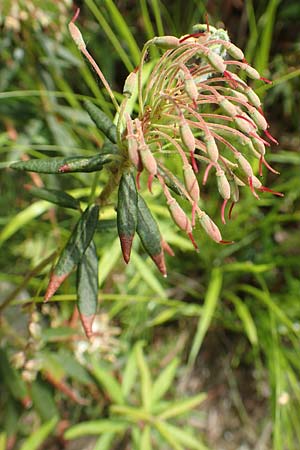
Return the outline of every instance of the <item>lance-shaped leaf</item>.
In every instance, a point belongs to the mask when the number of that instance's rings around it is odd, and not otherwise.
[[[137,225],[137,210],[138,196],[134,178],[131,172],[123,173],[120,183],[118,193],[117,216],[117,223],[119,236],[124,260],[127,264],[129,262],[132,244]]]
[[[184,188],[180,182],[176,178],[166,167],[162,168],[159,164],[158,169],[158,174],[162,176],[166,185],[175,193],[185,198],[186,196],[184,193]]]
[[[156,221],[152,215],[147,205],[142,197],[138,194],[138,203],[137,226],[137,232],[140,238],[142,243],[145,250],[156,264],[161,273],[166,277],[167,273],[164,256],[163,249],[162,249],[160,232]]]
[[[21,401],[23,405],[28,406],[28,402],[30,405],[30,400],[28,394],[26,385],[24,381],[21,377],[19,373],[10,363],[7,352],[4,348],[0,348],[0,378],[5,386],[2,388],[8,390],[15,399]]]
[[[105,136],[113,143],[117,143],[117,129],[109,117],[101,110],[90,101],[84,101],[84,106],[89,115],[96,125],[99,130],[102,131]]]
[[[80,204],[79,200],[64,192],[59,190],[53,189],[39,188],[32,186],[28,186],[28,189],[33,196],[34,196],[66,208],[76,209],[80,209]]]
[[[92,335],[92,326],[97,309],[98,297],[98,260],[95,243],[92,240],[89,245],[80,262],[77,269],[77,304],[81,321],[87,337],[90,338]]]
[[[86,209],[79,220],[66,245],[62,251],[58,261],[52,273],[45,296],[45,301],[48,301],[54,294],[59,287],[72,271],[79,262],[81,262],[83,256],[93,237],[97,225],[99,212],[99,205],[92,205]]]
[[[33,159],[25,161],[19,161],[11,164],[10,168],[17,170],[51,174],[59,174],[73,172],[92,172],[101,170],[104,164],[111,162],[113,158],[112,154],[104,153],[89,157],[80,156],[68,157],[58,157],[39,159]]]

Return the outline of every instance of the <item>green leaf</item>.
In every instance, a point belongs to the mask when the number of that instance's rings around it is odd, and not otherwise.
[[[81,261],[83,256],[93,237],[97,225],[99,213],[99,205],[90,205],[83,213],[64,248],[61,253],[58,261],[52,273],[45,297],[45,301],[49,300],[58,288],[76,266]]]
[[[131,351],[127,359],[126,365],[123,372],[122,383],[122,392],[125,399],[129,396],[130,392],[136,381],[137,373],[137,364],[135,350],[135,346]]]
[[[112,443],[115,442],[116,438],[115,437],[115,432],[106,432],[108,433],[104,433],[97,441],[93,450],[111,450],[112,446]]]
[[[57,157],[38,159],[34,159],[12,163],[9,167],[15,170],[26,171],[50,174],[59,174],[75,172],[94,172],[102,169],[104,164],[110,163],[113,159],[113,155],[105,153],[100,153],[95,156],[87,157],[82,156],[66,157]]]
[[[238,297],[235,295],[229,292],[228,296],[229,300],[230,300],[234,303],[236,310],[236,312],[243,324],[245,331],[250,342],[254,346],[258,344],[258,339],[257,330],[255,324],[248,308],[244,302]]]
[[[83,365],[79,363],[72,352],[61,347],[59,351],[56,355],[58,360],[62,363],[65,370],[66,375],[77,381],[82,384],[87,385],[92,384],[94,380],[92,378]]]
[[[97,311],[98,301],[98,258],[95,243],[91,241],[78,266],[77,273],[77,304],[83,326],[87,337],[92,337],[92,324]]]
[[[165,298],[166,295],[163,287],[156,276],[155,276],[151,270],[150,266],[146,264],[142,258],[134,251],[132,251],[131,258],[132,262],[134,265],[137,271],[140,275],[141,277],[154,292],[159,296]]]
[[[31,384],[31,397],[35,410],[41,418],[43,422],[48,421],[54,417],[58,417],[59,413],[54,400],[54,397],[49,388],[49,384],[44,382],[38,379]]]
[[[164,423],[164,425],[165,429],[169,431],[169,432],[179,443],[184,445],[185,447],[183,448],[187,448],[190,450],[209,450],[200,440],[199,438],[196,438],[187,431],[186,431],[182,428],[176,427],[168,423]]]
[[[124,399],[121,387],[120,385],[112,373],[100,365],[96,358],[91,358],[92,366],[91,372],[94,376],[98,382],[104,389],[106,394],[110,397],[112,401],[119,405],[124,405]]]
[[[138,196],[135,181],[132,173],[128,172],[122,175],[119,186],[118,193],[117,216],[117,221],[118,231],[124,260],[127,264],[129,262],[132,244],[137,225],[137,201]]]
[[[107,115],[101,110],[91,102],[88,100],[84,100],[84,106],[86,110],[98,128],[112,143],[117,144],[117,129],[115,125]]]
[[[211,276],[208,288],[205,296],[202,314],[198,322],[197,330],[193,341],[188,363],[190,366],[194,364],[206,333],[210,325],[218,302],[221,289],[222,285],[222,272],[220,268],[214,268],[211,273]]]
[[[151,406],[152,392],[152,384],[150,372],[149,368],[146,362],[142,348],[143,343],[141,342],[136,346],[135,351],[137,363],[139,369],[141,380],[141,392],[142,402],[143,406],[146,411],[150,411]]]
[[[30,193],[34,196],[66,208],[76,209],[80,209],[80,204],[79,200],[66,193],[63,191],[53,189],[39,188],[31,186],[29,188]]]
[[[18,371],[13,367],[11,365],[6,351],[2,348],[0,348],[0,376],[4,384],[14,398],[21,401],[25,399],[28,395],[26,386]]]
[[[32,433],[30,437],[26,439],[26,440],[20,448],[20,450],[37,450],[39,449],[41,445],[49,435],[55,428],[58,421],[57,417],[53,417],[52,419],[45,423],[35,431]]]
[[[156,403],[161,399],[171,386],[176,374],[177,369],[179,364],[179,358],[174,358],[164,369],[159,375],[155,381],[153,385],[152,394],[152,404]]]
[[[151,437],[151,429],[149,425],[145,425],[145,426],[142,432],[140,440],[140,446],[139,448],[143,450],[152,450]]]
[[[0,435],[0,450],[6,450],[7,446],[7,437],[5,432],[1,432]]]
[[[202,393],[198,395],[190,398],[179,401],[179,400],[173,402],[167,406],[166,410],[159,415],[160,420],[166,420],[170,418],[177,417],[182,414],[184,414],[190,411],[203,402],[206,398],[206,394]]]
[[[155,424],[154,424],[157,429],[161,435],[171,446],[174,450],[185,450],[178,442],[176,438],[175,438],[167,427],[165,423],[161,421],[156,421]]]
[[[99,435],[103,433],[119,433],[125,431],[128,426],[127,422],[108,419],[104,419],[102,420],[83,422],[70,428],[65,432],[64,436],[67,440],[76,438],[88,435]]]

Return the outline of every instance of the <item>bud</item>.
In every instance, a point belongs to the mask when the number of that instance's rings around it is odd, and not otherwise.
[[[208,60],[211,65],[217,72],[224,73],[225,70],[226,72],[226,65],[222,57],[215,53],[214,51],[210,50],[207,55],[206,54]]]
[[[190,233],[192,232],[192,228],[191,223],[189,219],[186,215],[182,208],[179,205],[175,199],[170,195],[170,196],[167,202],[169,207],[170,213],[174,221],[179,228],[189,234]]]
[[[261,140],[254,137],[253,136],[252,141],[253,145],[255,149],[259,152],[260,155],[264,156],[265,154],[265,146],[263,142]]]
[[[193,134],[188,124],[182,115],[180,122],[180,133],[182,142],[184,146],[189,152],[194,153],[195,149],[195,139]]]
[[[231,194],[230,191],[230,185],[227,179],[223,170],[221,169],[219,169],[216,173],[218,190],[222,198],[227,200],[229,199]]]
[[[123,90],[123,94],[128,97],[132,97],[131,96],[135,88],[137,79],[137,73],[134,71],[127,76],[127,77],[124,84]]]
[[[194,172],[192,168],[189,164],[186,164],[183,168],[184,180],[186,188],[192,199],[197,203],[198,203],[200,196],[200,190],[198,182]]]
[[[86,46],[81,33],[78,27],[72,22],[70,22],[68,26],[69,30],[70,33],[73,40],[77,46],[79,50],[83,50],[87,47]]]
[[[235,105],[225,98],[223,97],[219,104],[224,111],[231,117],[235,117],[238,113],[238,109]]]
[[[195,105],[198,98],[198,89],[196,84],[189,70],[184,66],[183,65],[184,69],[183,68],[184,87],[185,91],[191,100],[192,100]]]
[[[179,46],[180,42],[178,38],[174,36],[162,36],[160,37],[154,37],[151,41],[151,43],[163,49],[171,49],[175,48]]]
[[[247,134],[249,134],[253,133],[254,129],[256,129],[256,127],[254,123],[251,120],[245,113],[241,112],[241,113],[234,117],[234,121],[237,126],[239,129],[241,131]]]
[[[207,137],[206,135],[204,139],[206,146],[207,154],[210,160],[214,163],[215,163],[218,161],[219,157],[219,153],[217,145],[214,138],[210,133]]]
[[[268,124],[264,116],[254,107],[249,107],[248,110],[251,117],[258,127],[258,128],[262,130],[266,130],[268,128]]]
[[[244,156],[239,152],[235,154],[235,157],[239,165],[248,178],[250,178],[254,177],[252,168],[250,164]]]
[[[210,238],[214,240],[215,242],[219,243],[222,241],[222,237],[219,229],[217,226],[206,213],[202,212],[203,213],[198,215],[199,219],[201,225]]]
[[[248,86],[245,90],[246,95],[250,103],[257,108],[259,108],[261,107],[261,103],[260,99],[256,93]]]
[[[253,67],[246,63],[242,65],[241,64],[241,69],[244,70],[247,76],[252,79],[259,79],[261,78],[260,75],[257,70],[253,68]]]
[[[142,170],[142,164],[140,158],[140,156],[138,150],[138,145],[137,138],[133,132],[133,124],[131,119],[128,113],[126,113],[127,137],[126,135],[126,137],[128,144],[128,155],[130,160],[136,168],[140,171]]]
[[[229,54],[230,55],[234,58],[238,60],[244,60],[244,54],[240,48],[230,42],[227,42],[223,44]]]

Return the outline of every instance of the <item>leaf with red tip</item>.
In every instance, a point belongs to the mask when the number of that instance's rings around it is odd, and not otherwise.
[[[88,338],[92,338],[92,325],[97,311],[98,297],[98,258],[95,243],[91,241],[78,266],[77,271],[77,304],[80,315],[80,317],[85,333]]]
[[[61,253],[58,261],[51,275],[47,290],[45,296],[45,301],[48,301],[54,294],[59,287],[72,271],[79,262],[81,262],[83,256],[92,239],[97,226],[99,211],[99,205],[90,205],[83,213],[64,248]]]
[[[138,197],[135,181],[132,173],[128,172],[123,174],[120,183],[118,193],[117,216],[117,226],[124,260],[127,264],[129,262],[132,244],[137,225],[137,207]]]
[[[161,241],[160,232],[156,221],[152,215],[147,205],[142,197],[138,194],[138,203],[137,226],[137,232],[140,238],[142,243],[145,250],[149,255],[157,266],[160,272],[166,277],[167,273]]]

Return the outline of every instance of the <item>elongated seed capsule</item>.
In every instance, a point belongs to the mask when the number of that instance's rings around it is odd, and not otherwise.
[[[138,196],[134,178],[131,172],[123,174],[120,181],[118,192],[117,215],[117,226],[124,260],[127,264],[129,262],[132,244],[137,224],[137,201]]]
[[[142,170],[142,164],[138,150],[138,145],[137,138],[133,131],[133,123],[128,113],[126,113],[126,117],[127,135],[126,137],[128,145],[128,155],[130,160],[136,168],[140,171]]]
[[[186,150],[187,150],[192,153],[195,151],[195,138],[190,127],[182,115],[181,117],[179,126],[180,130],[180,134],[182,143]]]
[[[70,33],[73,40],[77,46],[79,50],[85,49],[86,47],[86,46],[81,33],[78,27],[72,22],[70,22],[68,26],[69,30]]]
[[[207,154],[210,160],[214,163],[215,163],[218,161],[219,157],[219,153],[217,145],[214,138],[210,133],[209,135],[208,135],[204,137],[204,141],[206,145]]]
[[[261,108],[261,102],[259,96],[251,89],[252,88],[248,86],[246,87],[245,88],[245,93],[250,103],[257,108]]]
[[[137,73],[134,71],[127,76],[127,77],[124,84],[123,90],[123,94],[128,97],[132,97],[131,96],[134,91],[136,85],[137,79]]]
[[[236,155],[235,153],[235,157],[239,165],[247,177],[251,178],[254,176],[252,168],[250,164],[244,156],[239,152]]]
[[[222,241],[222,237],[219,229],[215,223],[212,220],[206,213],[202,212],[202,213],[198,215],[200,224],[203,228],[209,237],[215,241],[215,242],[219,243]]]
[[[178,38],[174,36],[161,36],[159,37],[154,37],[151,41],[151,43],[163,49],[171,49],[175,48],[179,46],[180,42]]]
[[[170,197],[167,202],[171,216],[174,221],[179,228],[189,234],[192,232],[192,226],[190,220],[174,198],[170,196]]]
[[[268,124],[264,116],[254,107],[251,107],[247,109],[251,117],[258,127],[258,128],[262,130],[266,130],[268,128]]]
[[[144,200],[139,194],[138,197],[138,204],[137,227],[137,232],[139,236],[143,246],[146,252],[147,252],[165,278],[167,276],[167,272],[165,262],[163,249],[162,248],[160,232],[157,223]]]
[[[230,101],[223,97],[221,101],[219,103],[220,107],[231,117],[235,117],[239,112],[238,113],[238,108],[232,103]]]
[[[254,137],[253,136],[252,141],[253,145],[256,150],[260,153],[260,155],[264,156],[266,151],[264,143],[260,140]]]
[[[222,44],[226,49],[229,54],[230,55],[234,58],[238,60],[243,60],[244,58],[244,54],[240,48],[230,42],[224,42],[224,44]]]
[[[234,121],[237,126],[239,130],[247,134],[251,134],[252,133],[256,130],[256,126],[249,117],[245,113],[241,111],[238,115],[234,117]]]
[[[197,98],[198,100],[198,95],[199,95],[197,86],[192,75],[189,70],[184,66],[183,65],[183,70],[181,70],[183,76],[184,84],[184,89],[187,94],[192,101],[196,104]]]
[[[235,203],[239,201],[239,188],[237,183],[236,182],[234,177],[229,180],[230,186],[231,200]]]
[[[192,199],[193,199],[197,204],[200,198],[200,190],[198,182],[195,174],[190,164],[185,164],[183,167],[184,180],[186,188]]]
[[[211,65],[217,72],[224,73],[225,70],[226,72],[226,65],[222,57],[215,53],[214,51],[210,50],[206,56],[208,60]]]
[[[249,64],[245,63],[243,64],[241,64],[241,69],[244,70],[247,76],[252,79],[259,79],[261,78],[259,72],[251,66]]]
[[[231,194],[230,189],[230,185],[223,170],[221,169],[220,169],[216,171],[217,182],[218,190],[220,194],[223,199],[227,200],[229,199]]]

